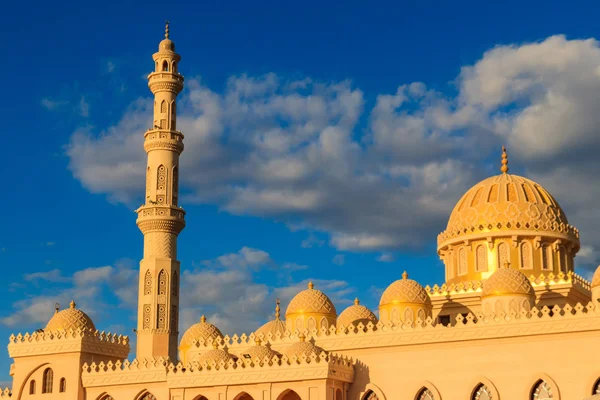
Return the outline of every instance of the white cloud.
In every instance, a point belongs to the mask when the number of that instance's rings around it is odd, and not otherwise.
[[[342,254],[338,254],[334,256],[332,260],[332,263],[336,265],[341,266],[345,264],[345,256]]]
[[[308,237],[301,242],[301,247],[304,248],[322,247],[325,243],[325,240],[319,239],[316,235],[312,234],[311,233]]]
[[[106,70],[109,74],[110,73],[114,72],[116,68],[116,64],[112,61],[108,60],[106,64]]]
[[[37,272],[23,275],[24,280],[29,281],[34,281],[38,280],[52,282],[63,282],[69,279],[63,276],[60,269],[53,269],[53,270],[42,272]]]
[[[381,253],[377,258],[377,261],[384,262],[393,262],[394,260],[394,256],[393,254],[388,252],[383,252],[385,253]]]
[[[53,100],[46,97],[41,99],[41,105],[48,110],[54,110],[67,104],[69,103],[65,101],[63,101]]]
[[[81,116],[84,117],[88,117],[89,115],[89,104],[86,99],[85,96],[81,96],[79,103],[79,111]]]
[[[256,215],[281,220],[312,232],[327,232],[330,244],[341,250],[391,251],[402,247],[429,244],[442,229],[455,202],[468,187],[496,170],[483,166],[487,156],[502,143],[509,146],[510,165],[523,166],[527,174],[554,193],[575,225],[580,228],[584,245],[596,250],[600,244],[596,203],[596,156],[600,150],[600,113],[596,111],[600,98],[600,47],[595,40],[568,40],[562,36],[554,36],[538,43],[494,47],[472,65],[464,66],[455,81],[457,92],[453,97],[433,90],[419,82],[400,85],[393,93],[379,93],[372,108],[365,111],[363,93],[349,82],[321,83],[310,78],[289,82],[273,73],[261,77],[231,76],[223,93],[216,93],[197,80],[189,80],[181,101],[179,126],[186,134],[186,149],[180,161],[187,174],[181,178],[188,194],[182,202],[213,203],[232,213]],[[142,149],[142,132],[151,125],[151,100],[137,100],[118,124],[97,134],[85,128],[72,135],[67,151],[73,173],[91,192],[108,194],[112,200],[129,202],[143,195],[145,154]],[[306,239],[302,246],[309,247],[319,242]],[[597,254],[587,263],[599,261]]]

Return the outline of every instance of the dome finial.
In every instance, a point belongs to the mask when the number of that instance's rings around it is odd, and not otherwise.
[[[406,280],[407,278],[408,280],[408,275],[407,271],[404,271],[402,275],[402,279]]]
[[[280,318],[280,300],[278,297],[276,300],[275,316],[276,320],[279,320]]]
[[[73,309],[76,307],[76,304],[73,299],[70,303],[70,308]]]
[[[202,315],[200,319],[201,324],[202,323],[205,323],[206,322],[206,318],[205,315]]]
[[[354,301],[354,305],[358,306],[359,304],[360,306],[360,302],[358,297],[356,297]]]
[[[56,303],[55,304],[55,314],[57,314],[59,312],[60,308],[60,304],[58,302]]]
[[[508,165],[508,158],[505,146],[502,146],[502,159],[501,164],[502,162],[501,171],[502,173],[506,174],[508,171],[509,170]]]
[[[314,287],[314,285],[312,281],[309,281],[308,286],[307,284],[308,288],[309,289],[311,289],[311,291]]]
[[[170,23],[167,19],[165,22],[165,38],[168,39],[169,39],[169,25]]]

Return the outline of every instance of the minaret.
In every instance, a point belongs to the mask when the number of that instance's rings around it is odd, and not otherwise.
[[[154,118],[153,127],[146,131],[144,146],[147,156],[145,204],[136,211],[138,215],[137,224],[144,236],[144,254],[140,266],[138,303],[137,346],[137,358],[169,357],[174,362],[177,358],[178,320],[180,263],[177,259],[177,237],[185,225],[183,209],[178,206],[178,182],[179,156],[183,150],[183,134],[176,130],[176,97],[183,88],[184,77],[178,73],[178,63],[181,57],[175,51],[175,45],[169,38],[169,23],[166,22],[165,39],[160,42],[158,52],[154,53],[155,69],[148,77],[148,85],[154,96]]]

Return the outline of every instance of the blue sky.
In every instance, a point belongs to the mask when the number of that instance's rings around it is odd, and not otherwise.
[[[57,301],[66,306],[72,297],[94,317],[97,327],[130,334],[135,325],[136,267],[142,254],[142,237],[135,224],[134,210],[141,201],[145,156],[140,140],[151,116],[146,76],[153,66],[151,57],[163,35],[164,19],[171,19],[171,36],[183,58],[180,67],[187,85],[180,97],[181,122],[188,146],[182,156],[182,181],[188,225],[179,238],[179,258],[186,273],[181,332],[204,312],[226,331],[256,327],[268,318],[279,295],[285,302],[311,279],[334,299],[340,312],[355,296],[374,309],[381,291],[405,271],[423,284],[443,283],[443,270],[435,252],[436,238],[459,196],[478,180],[498,172],[500,144],[508,144],[512,172],[534,178],[553,192],[583,237],[578,271],[587,276],[598,261],[598,246],[595,171],[595,152],[600,149],[599,118],[594,106],[600,95],[600,46],[592,39],[599,36],[595,2],[535,2],[379,2],[366,8],[365,2],[202,2],[195,4],[134,2],[66,3],[14,3],[3,6],[4,91],[3,154],[2,173],[8,179],[0,209],[0,261],[4,299],[0,313],[0,337],[43,327]],[[0,379],[8,380],[8,356],[0,358]]]

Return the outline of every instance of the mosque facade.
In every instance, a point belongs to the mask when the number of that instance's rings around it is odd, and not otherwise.
[[[377,315],[358,301],[339,313],[329,297],[311,283],[291,300],[283,314],[278,301],[273,319],[250,334],[227,336],[203,316],[179,337],[180,264],[177,258],[177,237],[185,226],[185,212],[179,205],[179,158],[184,149],[184,135],[177,128],[176,98],[185,82],[178,70],[180,59],[169,36],[168,28],[154,56],[154,71],[147,78],[155,100],[153,127],[144,133],[147,161],[145,202],[137,211],[137,224],[144,237],[144,253],[140,264],[135,359],[129,362],[129,337],[97,330],[91,318],[73,302],[65,309],[56,311],[43,330],[10,336],[8,349],[11,359],[12,390],[1,392],[0,398],[91,400],[545,400],[587,400],[600,398],[600,267],[590,283],[574,272],[574,258],[580,248],[579,231],[573,227],[553,196],[535,181],[508,173],[508,156],[503,149],[501,173],[479,182],[464,194],[452,211],[446,230],[438,236],[438,253],[445,266],[446,283],[425,288],[404,272],[382,293]]]

